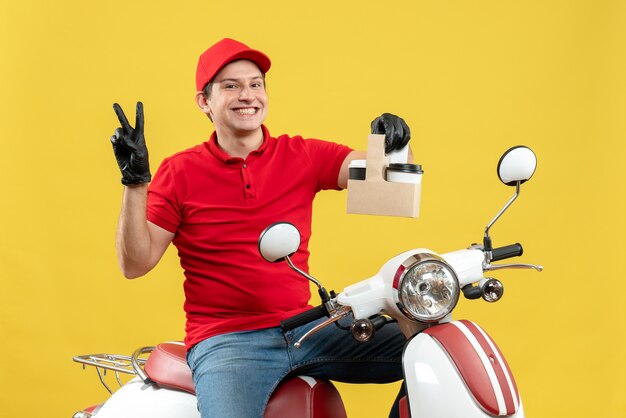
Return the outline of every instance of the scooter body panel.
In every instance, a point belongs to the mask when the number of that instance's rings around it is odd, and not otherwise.
[[[150,384],[145,384],[138,378],[134,378],[112,395],[96,414],[97,418],[139,418],[143,417],[158,418],[201,418],[198,411],[196,397],[189,393],[177,390],[163,389]]]
[[[459,344],[459,337],[450,338],[465,321],[456,321],[433,327],[415,336],[408,342],[404,352],[403,364],[409,404],[412,418],[444,417],[449,418],[484,418],[498,416],[520,418],[524,417],[523,407],[516,389],[507,383],[494,387],[493,371],[487,371],[491,367],[483,361],[486,356],[489,362],[490,353],[477,354],[468,352],[481,350],[473,346],[464,353],[448,351],[452,343]],[[506,363],[499,353],[500,362]]]

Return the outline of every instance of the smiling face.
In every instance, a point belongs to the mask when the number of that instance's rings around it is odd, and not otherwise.
[[[247,60],[238,60],[228,64],[213,78],[210,94],[206,99],[206,107],[202,110],[211,117],[219,137],[245,137],[259,130],[267,115],[267,98],[264,81],[264,76],[256,64]]]

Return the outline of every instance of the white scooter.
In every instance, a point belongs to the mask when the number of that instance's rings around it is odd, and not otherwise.
[[[285,321],[281,325],[286,331],[324,317],[329,317],[294,343],[296,349],[306,342],[308,337],[343,318],[352,318],[351,332],[355,340],[367,343],[376,331],[390,321],[397,321],[407,340],[403,355],[403,365],[407,397],[400,402],[400,418],[481,418],[499,416],[520,418],[524,416],[522,402],[513,377],[504,357],[490,337],[476,324],[468,320],[452,321],[451,314],[462,292],[467,299],[482,299],[493,303],[502,297],[504,288],[499,280],[484,276],[488,272],[505,269],[528,269],[543,270],[541,266],[526,264],[492,264],[492,262],[522,255],[520,243],[493,249],[489,230],[519,195],[521,184],[530,179],[536,169],[536,157],[528,147],[518,146],[506,151],[498,163],[498,174],[503,183],[517,187],[515,194],[486,227],[482,245],[473,244],[467,249],[441,254],[423,248],[407,251],[387,261],[376,275],[346,288],[338,295],[326,291],[320,282],[293,264],[290,257],[300,246],[300,234],[291,223],[277,223],[270,226],[259,237],[259,251],[266,260],[272,262],[285,260],[290,267],[317,285],[322,299],[321,305]],[[103,375],[111,369],[121,386],[105,403],[78,411],[73,418],[173,417],[198,418],[191,374],[184,357],[184,347],[179,343],[164,343],[154,347],[140,348],[131,357],[105,354],[78,356],[73,359],[85,365],[95,366],[102,383],[108,388]],[[264,417],[346,418],[342,401],[332,383],[301,376],[288,379],[273,393]],[[124,385],[119,378],[119,372],[138,376]]]

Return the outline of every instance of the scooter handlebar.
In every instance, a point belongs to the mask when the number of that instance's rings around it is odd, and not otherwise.
[[[523,248],[521,244],[517,243],[501,247],[495,248],[492,251],[492,257],[491,261],[497,261],[523,255]]]
[[[298,327],[314,321],[320,318],[324,317],[328,315],[326,308],[322,305],[315,307],[296,315],[281,321],[281,330],[286,331],[292,330]]]

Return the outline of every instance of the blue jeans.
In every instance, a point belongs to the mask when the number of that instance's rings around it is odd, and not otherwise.
[[[377,331],[372,341],[365,343],[356,342],[349,331],[341,330],[332,324],[305,341],[300,349],[295,349],[292,344],[318,322],[315,322],[284,333],[279,327],[260,330],[230,333],[211,337],[194,346],[187,354],[187,359],[192,371],[198,399],[198,405],[202,418],[262,418],[270,395],[282,379],[289,375],[297,374],[350,383],[386,383],[401,380],[403,376],[401,360],[405,339],[395,323],[387,325]]]

